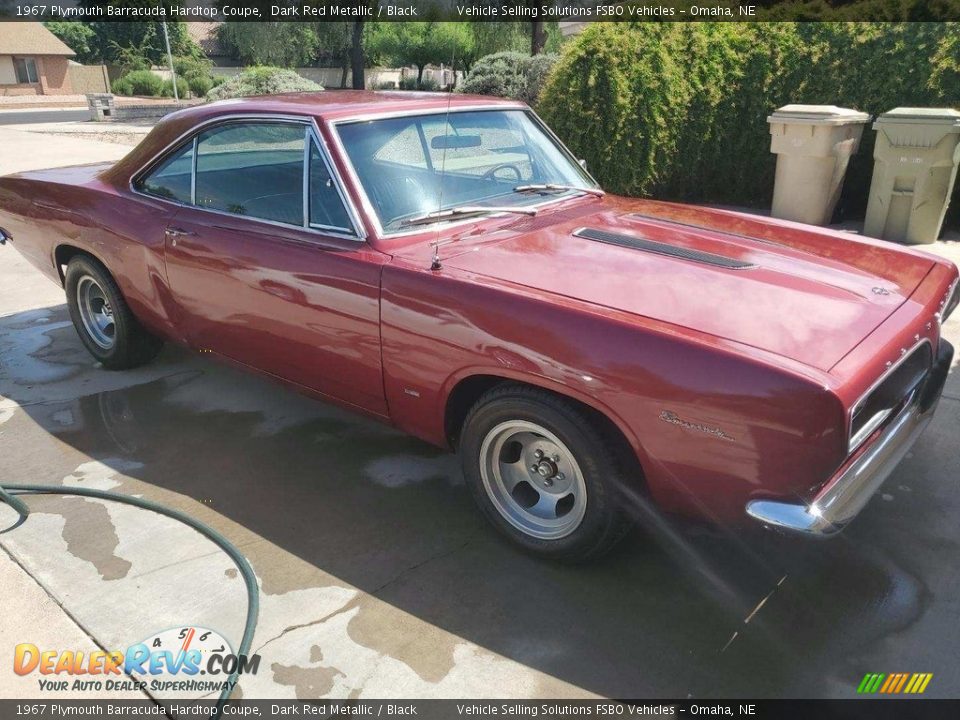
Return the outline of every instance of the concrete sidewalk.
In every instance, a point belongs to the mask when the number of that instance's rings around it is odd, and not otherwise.
[[[14,648],[19,643],[31,643],[42,649],[55,649],[79,651],[88,654],[103,648],[69,616],[31,576],[4,551],[0,548],[0,585],[3,595],[3,612],[0,618],[0,666],[3,670],[0,682],[0,699],[30,698],[40,696],[37,676],[22,676],[12,673]],[[76,699],[76,691],[64,690],[43,691],[42,696],[46,699]],[[146,695],[139,692],[117,692],[110,695],[114,699],[145,699]],[[0,508],[0,525],[5,524],[7,508]]]

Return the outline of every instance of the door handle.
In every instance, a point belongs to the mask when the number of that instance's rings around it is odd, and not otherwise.
[[[172,238],[191,236],[195,236],[196,232],[184,230],[180,228],[172,227],[168,227],[165,231],[166,235]]]
[[[166,235],[170,240],[170,245],[176,247],[178,238],[191,236],[195,236],[196,232],[184,230],[176,227],[169,227],[164,230]]]

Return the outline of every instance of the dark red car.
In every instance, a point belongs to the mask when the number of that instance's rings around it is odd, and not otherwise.
[[[859,511],[922,431],[937,404],[954,351],[940,336],[940,323],[958,303],[956,266],[924,253],[857,236],[731,212],[608,196],[526,105],[487,98],[406,93],[328,92],[217,102],[167,116],[136,149],[118,163],[24,173],[0,179],[0,224],[7,239],[34,265],[65,287],[71,316],[86,347],[106,368],[123,369],[151,361],[164,339],[209,351],[385,421],[430,442],[459,448],[471,492],[491,522],[519,544],[550,557],[585,558],[611,547],[646,504],[727,523],[744,517],[810,534],[832,534]]]

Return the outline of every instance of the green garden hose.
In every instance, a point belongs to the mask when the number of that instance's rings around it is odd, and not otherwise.
[[[128,504],[172,518],[190,527],[209,539],[221,548],[237,566],[245,582],[248,600],[248,606],[244,629],[238,652],[238,656],[245,656],[250,650],[259,613],[259,592],[255,574],[248,561],[230,541],[217,531],[181,512],[138,497],[87,488],[23,484],[0,485],[0,502],[10,506],[19,516],[18,520],[8,528],[0,530],[0,534],[11,531],[24,523],[28,518],[30,511],[26,503],[17,496],[24,495],[56,494],[89,497]],[[212,717],[219,717],[223,706],[231,693],[239,673],[239,666],[230,675],[217,701]]]

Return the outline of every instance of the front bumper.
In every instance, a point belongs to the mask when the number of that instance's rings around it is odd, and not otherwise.
[[[942,392],[953,357],[953,347],[941,338],[936,360],[923,384],[901,411],[859,455],[828,482],[809,505],[769,500],[753,500],[746,505],[747,514],[768,526],[819,536],[827,536],[838,532],[858,514],[903,458],[931,420]]]

